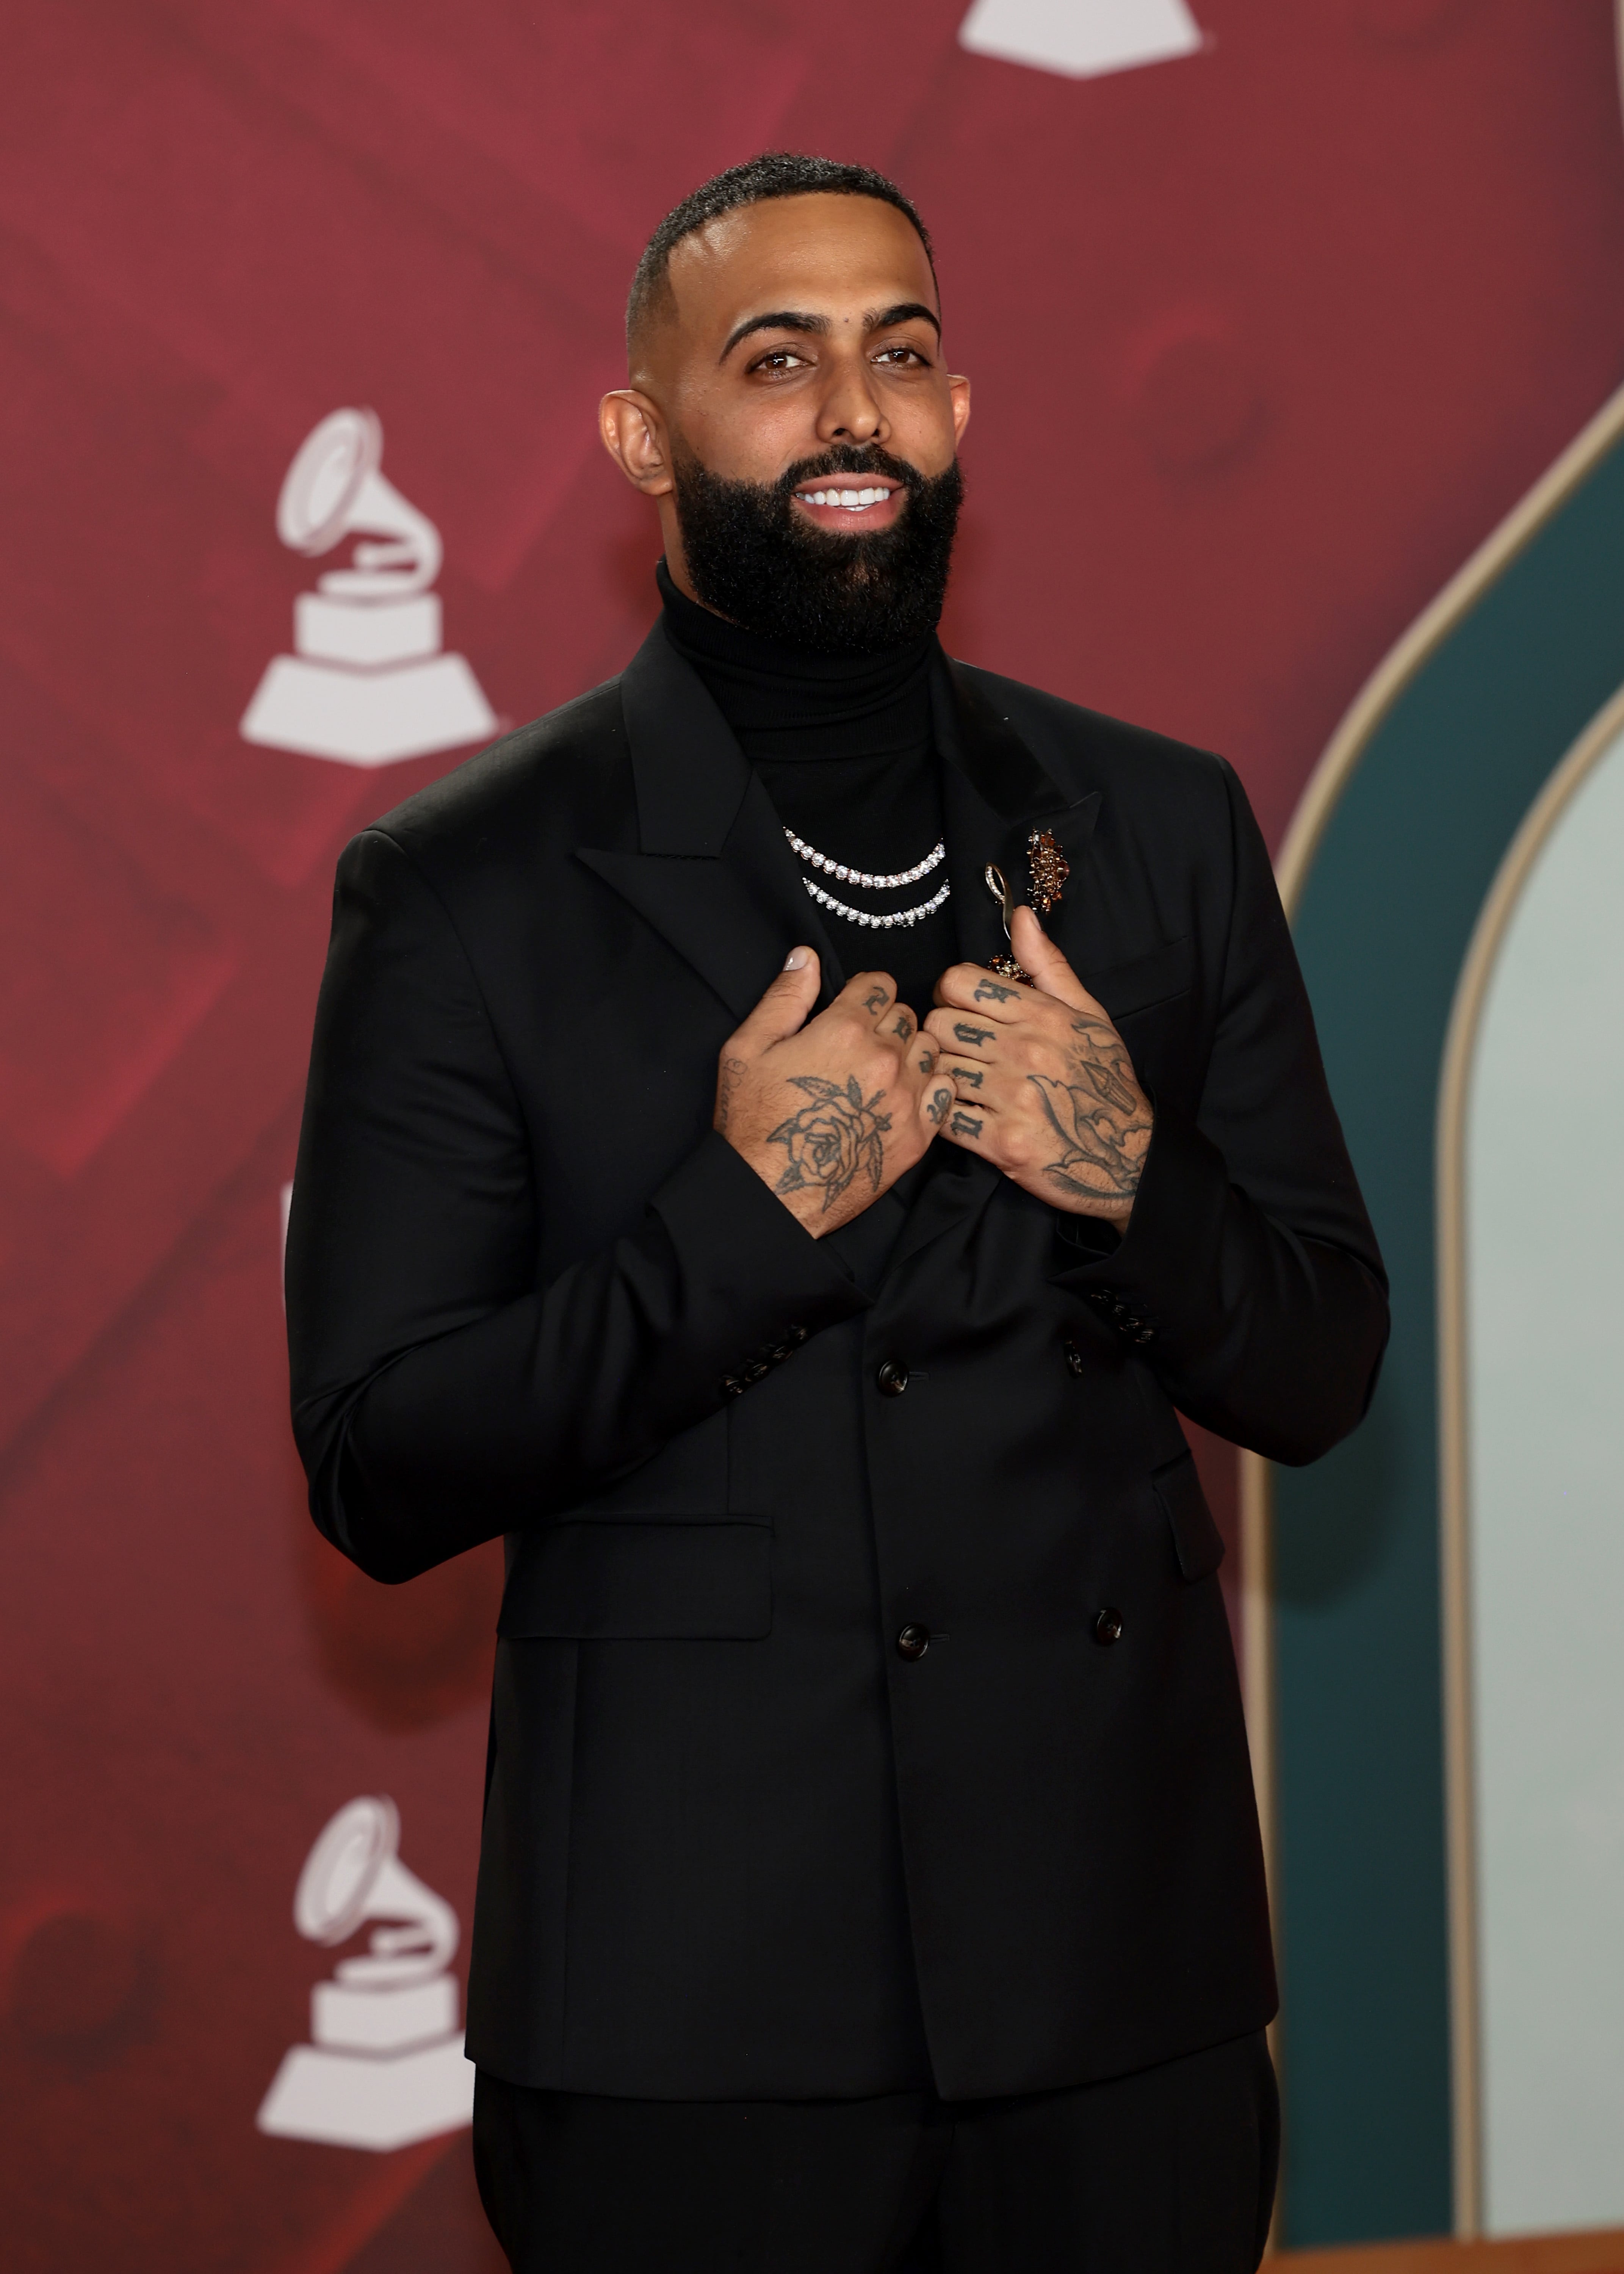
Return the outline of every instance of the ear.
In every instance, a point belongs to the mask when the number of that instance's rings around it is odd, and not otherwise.
[[[954,427],[955,444],[961,440],[970,418],[971,404],[971,383],[968,378],[961,375],[950,375],[948,381]]]
[[[606,449],[635,487],[650,498],[662,497],[672,492],[673,485],[663,418],[655,401],[639,389],[613,389],[603,396],[599,408],[600,433]]]

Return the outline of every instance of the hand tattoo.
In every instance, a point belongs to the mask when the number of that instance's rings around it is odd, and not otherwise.
[[[949,1126],[950,1134],[976,1138],[981,1135],[983,1126],[983,1118],[960,1111],[955,1112]]]
[[[884,1008],[891,998],[885,990],[876,987],[865,998],[865,1008],[872,1014],[877,1015]]]
[[[1060,1157],[1044,1166],[1043,1172],[1058,1189],[1077,1198],[1132,1202],[1139,1188],[1154,1119],[1134,1078],[1132,1065],[1121,1039],[1107,1021],[1085,1015],[1072,1021],[1073,1031],[1082,1038],[1070,1054],[1074,1082],[1063,1084],[1035,1073],[1027,1077],[1038,1089],[1045,1116],[1061,1143]]]
[[[895,1035],[906,1042],[911,1038],[913,1032],[913,1021],[911,1014],[905,1011],[898,1018],[892,1030]]]
[[[926,1107],[927,1117],[936,1127],[940,1126],[952,1101],[952,1093],[950,1089],[944,1088],[935,1090]]]
[[[953,1030],[955,1038],[962,1043],[971,1047],[983,1047],[994,1039],[994,1030],[959,1022],[955,1024]]]
[[[721,1061],[718,1075],[718,1097],[714,1125],[718,1133],[726,1134],[728,1125],[732,1094],[739,1081],[748,1071],[747,1063],[742,1058],[729,1057]]]
[[[953,1068],[954,1081],[979,1090],[981,1087],[986,1069],[981,1066],[959,1065]]]
[[[1011,986],[1004,985],[991,978],[982,978],[974,991],[973,1000],[979,1002],[1004,1002],[1015,999],[1017,990]]]
[[[860,1084],[853,1075],[844,1086],[815,1075],[789,1077],[792,1085],[806,1092],[810,1102],[770,1133],[769,1141],[785,1144],[789,1161],[775,1188],[780,1194],[821,1185],[823,1190],[823,1209],[846,1191],[860,1170],[866,1171],[876,1193],[883,1172],[883,1133],[891,1127],[891,1117],[876,1111],[885,1093],[879,1089],[865,1103]]]
[[[936,1062],[936,1053],[928,1049],[921,1053],[918,1063],[921,1073],[928,1076],[932,1071]]]

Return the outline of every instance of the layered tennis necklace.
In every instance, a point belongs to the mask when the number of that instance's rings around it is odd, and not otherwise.
[[[945,844],[940,840],[928,855],[910,868],[890,875],[868,872],[835,860],[813,847],[786,825],[783,831],[792,848],[803,862],[841,883],[868,891],[895,891],[917,882],[935,870],[945,856]],[[910,927],[936,913],[951,897],[951,884],[945,878],[931,898],[912,907],[883,914],[853,907],[832,894],[808,876],[801,878],[814,902],[858,926],[878,929]]]

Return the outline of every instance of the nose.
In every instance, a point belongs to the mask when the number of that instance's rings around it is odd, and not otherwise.
[[[822,401],[816,427],[819,440],[826,443],[846,442],[861,445],[876,441],[883,447],[889,437],[889,424],[871,387],[865,360],[859,358],[838,368]]]

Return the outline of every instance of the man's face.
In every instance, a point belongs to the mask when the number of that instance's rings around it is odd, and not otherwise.
[[[835,650],[888,645],[932,626],[939,614],[959,493],[956,448],[970,410],[968,381],[948,375],[941,357],[934,281],[920,239],[903,215],[876,199],[818,194],[763,202],[726,216],[678,245],[670,263],[671,303],[637,341],[632,387],[605,398],[605,440],[626,472],[659,504],[668,562],[678,585],[725,614],[771,636]]]

